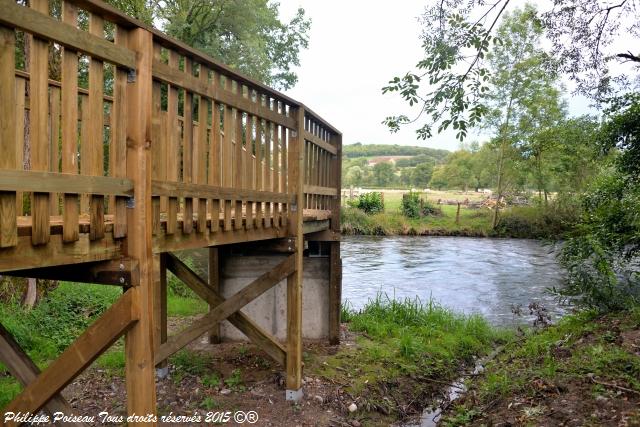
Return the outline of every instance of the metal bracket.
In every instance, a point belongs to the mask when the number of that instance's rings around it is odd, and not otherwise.
[[[127,83],[135,83],[136,81],[137,74],[135,69],[129,69],[127,73]]]
[[[133,197],[128,197],[126,200],[126,208],[131,209],[135,208],[135,198]]]
[[[291,137],[296,138],[297,136],[297,131],[293,130],[292,130],[290,134]]]

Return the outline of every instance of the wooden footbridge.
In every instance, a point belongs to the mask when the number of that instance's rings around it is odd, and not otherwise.
[[[340,292],[339,210],[341,133],[304,105],[127,16],[98,0],[63,0],[52,5],[46,0],[30,0],[28,7],[11,0],[0,0],[0,272],[4,275],[123,286],[123,295],[42,373],[0,324],[0,360],[25,388],[2,412],[72,411],[59,393],[120,337],[125,336],[127,410],[130,415],[156,414],[155,367],[205,332],[215,339],[217,322],[227,319],[285,368],[288,398],[300,397],[302,368],[302,274],[305,239],[329,242],[331,255],[330,306],[330,339],[338,340]],[[211,267],[217,263],[217,247],[261,240],[262,249],[291,254],[281,263],[228,299],[219,294],[216,268],[209,269],[209,277],[203,279],[171,253],[182,249],[209,248]],[[168,268],[211,305],[209,313],[176,337],[166,338],[166,272]],[[285,278],[287,282],[287,339],[280,343],[239,309]]]

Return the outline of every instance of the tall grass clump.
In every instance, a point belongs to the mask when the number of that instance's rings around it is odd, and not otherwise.
[[[359,195],[358,198],[350,202],[351,206],[357,208],[365,213],[370,215],[380,213],[384,211],[384,203],[383,194],[380,192],[370,192]]]
[[[432,300],[424,304],[419,298],[399,300],[390,298],[385,294],[380,293],[357,312],[351,311],[348,317],[351,330],[364,333],[376,341],[387,343],[395,347],[396,353],[403,357],[422,357],[427,358],[435,356],[450,362],[468,359],[472,356],[484,353],[501,337],[501,333],[492,328],[482,317],[475,315],[466,315],[455,313]]]

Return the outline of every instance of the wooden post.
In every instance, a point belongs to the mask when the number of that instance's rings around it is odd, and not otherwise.
[[[0,169],[16,169],[17,148],[15,144],[16,134],[15,120],[17,115],[24,115],[24,110],[15,110],[16,99],[15,76],[15,33],[13,29],[0,27],[0,100],[0,148]],[[0,247],[16,246],[18,240],[17,229],[16,192],[0,192]]]
[[[457,209],[455,223],[457,225],[459,225],[461,204],[459,201],[457,204]]]
[[[168,334],[167,325],[167,270],[165,253],[158,255],[154,255],[154,321],[154,343],[156,352],[160,345],[166,343]],[[168,366],[165,359],[156,365],[158,378],[164,378],[168,373]]]
[[[304,193],[303,189],[305,172],[304,167],[304,139],[305,117],[304,107],[300,106],[294,113],[297,123],[296,130],[291,133],[289,152],[289,194],[295,197],[295,202],[289,208],[290,215],[289,234],[295,237],[295,272],[287,277],[287,347],[286,370],[286,400],[300,401],[302,396],[302,294],[304,241],[303,224]]]
[[[152,33],[140,28],[131,31],[128,36],[128,47],[136,53],[136,70],[135,81],[128,83],[127,96],[127,176],[134,184],[134,194],[133,207],[127,211],[128,232],[127,239],[127,254],[139,262],[139,283],[132,283],[134,316],[139,320],[126,334],[125,345],[126,368],[127,414],[147,415],[156,413],[156,400],[154,368],[153,323],[153,291],[152,223],[148,220],[151,216],[151,160],[152,90],[152,60],[153,50]],[[130,425],[142,425],[142,423],[130,423]]]
[[[339,344],[340,340],[342,275],[342,264],[339,241],[334,241],[330,243],[330,273],[329,296],[329,338],[330,344],[335,345]],[[337,195],[333,200],[331,218],[331,230],[335,233],[340,233],[341,229],[340,220],[341,196],[341,170],[342,148],[342,135],[334,135],[331,142],[336,146],[337,152],[333,169],[332,183],[337,190]]]
[[[219,249],[216,247],[211,247],[207,250],[209,255],[208,262],[208,284],[211,289],[218,294],[220,294],[219,271],[220,266]],[[212,328],[209,334],[209,342],[212,344],[217,344],[221,342],[220,333],[220,324],[216,323]],[[213,308],[210,304],[209,311]]]

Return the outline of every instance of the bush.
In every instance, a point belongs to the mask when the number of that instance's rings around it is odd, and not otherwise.
[[[401,209],[403,215],[408,218],[418,218],[429,215],[437,215],[441,214],[441,210],[435,207],[427,200],[421,199],[420,193],[414,192],[410,192],[402,196]]]
[[[532,238],[555,239],[562,238],[573,230],[579,218],[581,209],[577,200],[573,198],[562,197],[556,200],[550,201],[547,205],[523,206],[516,206],[504,211],[495,230],[498,236],[521,238]]]
[[[350,203],[352,206],[357,208],[370,215],[380,213],[384,211],[384,205],[383,196],[381,192],[368,192],[370,193],[361,194],[355,201]]]

